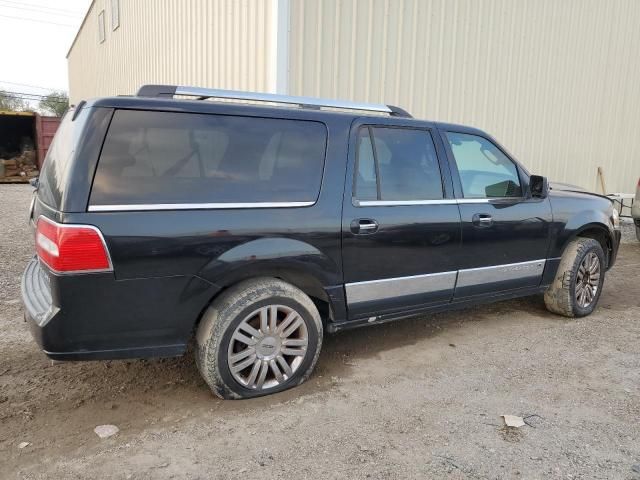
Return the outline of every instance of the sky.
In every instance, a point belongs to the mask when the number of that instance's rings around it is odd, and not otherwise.
[[[91,4],[91,0],[0,0],[0,89],[20,93],[45,95],[54,89],[68,91],[68,79],[66,55],[85,14]]]

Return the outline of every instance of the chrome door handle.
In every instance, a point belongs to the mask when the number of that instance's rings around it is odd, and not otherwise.
[[[352,221],[350,225],[352,233],[357,234],[371,234],[376,232],[379,228],[379,224],[375,220],[371,219],[357,219]]]
[[[472,220],[473,225],[479,227],[488,227],[492,225],[493,224],[493,220],[491,215],[487,214],[474,214]]]

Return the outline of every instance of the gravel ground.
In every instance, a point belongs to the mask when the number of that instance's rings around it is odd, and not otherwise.
[[[327,337],[316,372],[307,383],[294,390],[250,401],[221,401],[210,394],[197,372],[191,356],[175,359],[51,364],[36,347],[23,320],[19,296],[19,278],[33,246],[25,215],[30,195],[29,186],[0,185],[0,438],[0,478],[156,479],[299,478],[593,478],[640,479],[640,435],[640,282],[640,245],[629,228],[616,267],[609,273],[598,311],[586,319],[571,320],[547,313],[540,296],[351,331]],[[528,416],[529,425],[513,430],[502,427],[501,414]],[[107,423],[118,425],[120,432],[111,438],[99,440],[92,428]]]

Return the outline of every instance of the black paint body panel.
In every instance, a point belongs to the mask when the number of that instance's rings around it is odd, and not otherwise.
[[[98,100],[84,106],[83,128],[66,185],[60,185],[61,204],[52,206],[36,200],[32,214],[33,222],[41,215],[58,222],[94,225],[104,234],[115,272],[109,273],[62,276],[46,272],[55,313],[43,327],[37,324],[34,313],[26,310],[35,338],[48,355],[57,359],[120,358],[182,354],[203,311],[220,291],[239,281],[256,276],[279,277],[298,286],[313,297],[326,301],[330,309],[324,314],[329,332],[365,324],[369,315],[377,315],[376,322],[506,298],[537,293],[552,281],[561,255],[568,241],[587,229],[599,229],[611,238],[610,266],[615,259],[620,235],[612,226],[611,201],[594,195],[552,190],[549,198],[479,204],[456,204],[460,183],[450,166],[451,158],[439,132],[451,128],[485,136],[480,130],[409,119],[373,117],[334,112],[179,100],[117,97]],[[130,109],[256,116],[320,121],[327,126],[328,139],[321,191],[315,204],[307,208],[205,209],[163,211],[87,212],[91,184],[110,119],[115,109]],[[431,130],[440,162],[446,204],[360,207],[352,201],[354,147],[353,133],[362,124],[404,126]],[[344,285],[349,283],[452,271],[547,258],[544,274],[535,281],[442,290],[349,307]],[[356,235],[349,229],[352,221],[359,218],[374,218],[381,227],[372,235]],[[495,221],[490,228],[478,229],[472,223],[474,213],[490,213]],[[521,168],[522,183],[526,187],[529,174]]]

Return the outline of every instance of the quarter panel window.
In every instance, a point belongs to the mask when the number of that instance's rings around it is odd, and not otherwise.
[[[388,127],[362,127],[358,135],[357,166],[355,196],[358,200],[404,201],[442,199],[443,193],[441,175],[433,139],[428,131],[416,129]]]
[[[183,113],[118,110],[114,114],[100,158],[91,193],[91,205],[205,203],[308,202],[317,200],[322,178],[326,144],[326,127],[319,122],[249,117]]]
[[[463,196],[469,198],[522,197],[522,189],[516,165],[495,145],[490,141],[480,136],[447,131],[446,135],[452,150],[462,184]]]

